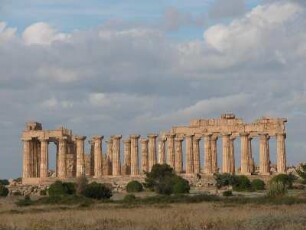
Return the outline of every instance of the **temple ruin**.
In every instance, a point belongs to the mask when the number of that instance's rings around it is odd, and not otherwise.
[[[200,174],[209,175],[216,173],[226,173],[248,175],[255,174],[255,165],[259,166],[258,175],[271,175],[270,149],[269,144],[270,138],[276,138],[276,173],[286,173],[286,151],[285,144],[286,136],[285,127],[286,119],[264,117],[252,123],[246,123],[241,119],[236,118],[234,114],[223,114],[221,118],[192,120],[188,126],[176,126],[168,131],[157,134],[149,134],[146,138],[136,134],[131,135],[123,141],[123,150],[121,150],[122,135],[113,135],[106,142],[106,151],[102,150],[104,136],[94,136],[89,140],[90,148],[90,153],[86,155],[84,149],[86,136],[73,135],[71,130],[62,127],[55,130],[44,130],[39,122],[27,122],[26,129],[22,132],[23,150],[23,183],[42,182],[51,176],[49,170],[48,143],[53,142],[56,146],[56,163],[55,172],[52,177],[64,179],[78,177],[84,175],[95,178],[143,175],[143,171],[149,171],[155,163],[166,163],[173,167],[177,173],[184,175]],[[252,141],[255,137],[259,139],[259,160],[258,165],[254,161],[252,146]],[[235,162],[235,148],[234,141],[240,137],[240,162]],[[222,165],[218,168],[218,140],[222,140]],[[239,170],[235,167],[240,163]],[[203,149],[199,146],[203,142]]]

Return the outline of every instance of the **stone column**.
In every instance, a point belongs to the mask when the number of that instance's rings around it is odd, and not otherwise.
[[[85,164],[84,147],[84,142],[86,138],[86,136],[77,136],[75,137],[76,141],[76,177],[79,177],[85,175]]]
[[[138,144],[138,140],[140,137],[140,135],[135,134],[130,136],[131,142],[131,175],[139,175],[139,155]]]
[[[112,171],[112,175],[115,176],[119,176],[121,173],[120,153],[120,139],[123,137],[120,135],[117,135],[113,136],[113,148],[112,167],[113,165]]]
[[[112,175],[112,165],[113,149],[113,141],[111,136],[107,142],[106,140],[107,146],[107,157],[109,171],[108,169],[108,175]]]
[[[159,138],[158,153],[159,153],[158,156],[158,163],[160,164],[164,164],[166,163],[166,159],[165,144],[167,139],[165,138],[167,137],[162,136]]]
[[[193,174],[194,172],[194,164],[193,147],[193,136],[195,135],[192,135],[188,134],[190,135],[186,135],[186,174]]]
[[[95,166],[94,161],[95,163],[94,156],[94,142],[93,140],[89,140],[88,142],[90,145],[90,175],[92,176],[96,175],[94,174],[95,170]]]
[[[269,139],[267,134],[260,134],[260,168],[259,173],[262,175],[270,175],[270,163],[269,154],[268,139]]]
[[[178,173],[182,173],[183,169],[183,156],[182,145],[182,141],[185,139],[178,137],[176,137],[175,140],[175,172]]]
[[[194,169],[194,173],[200,173],[200,148],[199,143],[201,139],[201,137],[198,137],[194,136],[193,141],[193,151]]]
[[[222,166],[222,173],[230,173],[230,133],[224,133],[222,136],[223,153]]]
[[[240,133],[241,145],[241,174],[246,175],[250,175],[249,162],[250,164],[249,153],[249,133]]]
[[[248,164],[249,174],[251,174],[255,172],[255,165],[252,152],[252,140],[253,138],[249,136],[248,139],[248,161],[249,159]]]
[[[149,171],[148,156],[148,139],[142,138],[141,140],[141,144],[142,160],[142,170],[143,172],[147,172]]]
[[[284,133],[278,133],[276,134],[277,150],[277,172],[280,173],[286,173],[286,149],[285,144],[286,134]]]
[[[28,139],[24,138],[23,140],[22,138],[23,144],[23,178],[30,178],[31,176],[31,162],[30,145],[31,140],[30,138]]]
[[[102,139],[105,137],[101,136],[94,136],[92,140],[93,140],[94,150],[94,177],[97,178],[101,178],[103,170],[102,167],[103,162],[102,161]]]
[[[40,138],[41,148],[40,166],[40,177],[43,178],[47,178],[48,176],[48,139],[44,138]]]
[[[155,165],[157,160],[156,159],[156,141],[157,135],[155,134],[150,134],[148,135],[149,143],[149,170],[150,172],[153,166],[154,165]]]
[[[132,174],[131,173],[131,140],[130,138],[125,140],[124,141],[124,160],[126,169],[124,170],[126,170],[125,174],[128,175]]]
[[[230,156],[229,160],[230,166],[230,173],[235,174],[235,153],[234,142],[236,138],[237,137],[231,136],[230,139]]]
[[[206,133],[208,134],[204,134],[204,150],[205,154],[204,161],[204,173],[210,175],[213,173],[212,170],[212,157],[211,144],[211,140],[212,134],[210,133]]]
[[[174,140],[175,134],[168,134],[167,137],[167,161],[170,166],[170,167],[174,168],[175,166],[175,157]]]
[[[212,158],[211,163],[212,173],[218,173],[219,170],[218,169],[217,151],[217,146],[218,136],[213,135],[211,138],[211,152]]]
[[[65,178],[66,176],[66,163],[67,145],[67,141],[65,137],[63,138],[59,138],[58,158],[58,177],[61,178]]]

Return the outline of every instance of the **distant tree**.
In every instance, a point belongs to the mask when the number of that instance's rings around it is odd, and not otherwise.
[[[5,185],[9,185],[9,181],[6,179],[1,179],[0,182],[0,184]]]
[[[289,174],[280,174],[273,177],[270,181],[271,182],[278,182],[282,183],[285,187],[291,189],[294,181],[297,179],[296,176],[295,176],[291,173]]]
[[[7,196],[9,192],[8,187],[7,189],[4,185],[0,184],[0,196],[5,197]]]
[[[306,184],[306,164],[302,164],[296,169],[296,173],[303,179],[303,183]]]

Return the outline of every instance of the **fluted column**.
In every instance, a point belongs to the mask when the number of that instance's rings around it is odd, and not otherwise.
[[[112,165],[112,175],[115,176],[119,176],[121,173],[120,153],[120,139],[123,137],[120,135],[114,135],[113,138],[113,148]]]
[[[107,153],[108,169],[109,167],[108,171],[108,174],[111,175],[112,173],[112,166],[113,150],[113,140],[111,136],[107,142],[106,140],[107,146]]]
[[[94,174],[95,168],[95,166],[94,161],[95,163],[94,156],[94,142],[93,140],[89,140],[88,142],[90,145],[90,175],[92,176],[96,175]]]
[[[234,142],[236,138],[237,137],[231,136],[230,139],[230,155],[229,159],[230,169],[230,173],[235,174],[235,153]]]
[[[241,145],[241,174],[246,175],[250,175],[249,162],[250,164],[249,153],[249,133],[240,133]]]
[[[195,135],[192,135],[188,134],[190,135],[186,135],[186,174],[193,174],[194,172],[194,164],[193,147],[193,136]]]
[[[222,164],[222,172],[224,173],[228,173],[232,172],[230,170],[230,133],[224,133],[222,136],[223,155]]]
[[[210,133],[206,133],[208,134],[204,134],[204,151],[205,155],[204,160],[204,173],[209,175],[213,173],[212,168],[212,157],[211,144],[211,140],[212,134]]]
[[[200,148],[199,143],[201,139],[201,137],[194,136],[193,139],[193,155],[194,169],[194,173],[200,173]]]
[[[165,164],[166,162],[166,155],[165,146],[166,140],[167,140],[165,136],[161,136],[159,139],[158,152],[159,153],[158,156],[158,163],[161,164]]]
[[[103,162],[102,161],[102,142],[103,136],[95,136],[93,137],[94,149],[94,177],[96,178],[100,178],[102,176],[103,172],[102,166]]]
[[[128,175],[132,174],[131,173],[131,140],[130,138],[125,140],[124,141],[124,160],[126,169],[124,170],[126,170],[125,174]]]
[[[61,178],[65,178],[66,176],[66,163],[67,145],[67,140],[64,138],[59,138],[58,158],[58,177]]]
[[[255,165],[252,152],[252,140],[253,138],[249,136],[248,139],[248,161],[249,159],[248,164],[249,174],[251,174],[255,172]]]
[[[185,139],[178,137],[176,137],[175,140],[175,172],[178,173],[182,173],[183,169],[183,156],[182,145],[182,141]]]
[[[135,134],[130,136],[131,142],[131,175],[139,175],[139,155],[138,144],[138,140],[140,137],[140,135],[137,135]]]
[[[143,172],[147,172],[149,171],[148,156],[148,139],[143,138],[139,141],[141,142],[141,146],[142,160],[142,170]]]
[[[84,175],[85,175],[85,164],[84,147],[84,142],[86,138],[86,136],[77,136],[75,137],[76,141],[76,158],[77,156],[76,163],[76,176],[78,177]]]
[[[217,151],[217,146],[218,136],[213,135],[211,138],[211,152],[212,158],[211,163],[212,173],[218,173],[218,168]]]
[[[45,178],[48,177],[48,139],[42,138],[40,140],[39,138],[41,145],[41,149],[40,166],[40,176],[41,178]]]
[[[285,144],[286,134],[284,133],[278,133],[276,134],[277,148],[277,172],[280,173],[286,173],[286,149]]]
[[[270,170],[269,147],[268,138],[267,134],[260,134],[260,169],[259,171],[261,175],[270,175]]]
[[[156,141],[157,135],[155,134],[150,134],[148,135],[149,143],[149,171],[151,171],[152,167],[156,164],[157,160],[156,155]]]
[[[174,140],[175,134],[168,134],[167,137],[167,161],[170,166],[170,167],[174,168],[175,166],[175,157]]]
[[[30,145],[31,139],[24,139],[26,138],[22,139],[23,143],[23,178],[27,178],[31,177],[31,160],[30,149]]]

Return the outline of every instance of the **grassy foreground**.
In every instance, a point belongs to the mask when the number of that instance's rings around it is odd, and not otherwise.
[[[89,206],[80,203],[73,205],[69,205],[57,204],[53,205],[39,204],[22,207],[17,207],[14,199],[0,199],[0,229],[90,229],[178,229],[260,229],[279,230],[286,229],[295,230],[306,229],[306,206],[305,202],[298,204],[294,202],[257,202],[242,200],[240,203],[237,199],[215,200],[206,201],[198,203],[172,203],[162,202],[154,203],[130,202],[126,203],[116,202],[111,203],[95,202]]]

